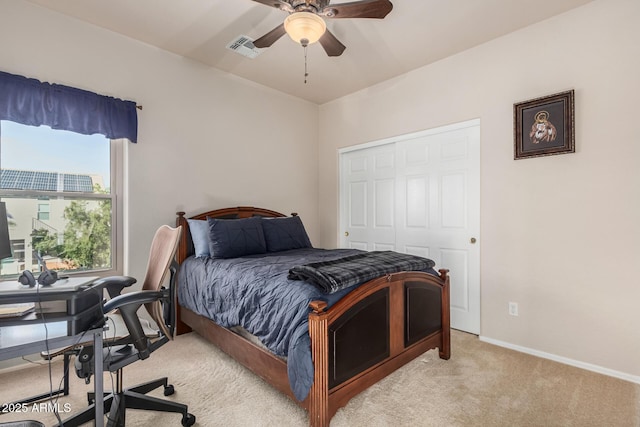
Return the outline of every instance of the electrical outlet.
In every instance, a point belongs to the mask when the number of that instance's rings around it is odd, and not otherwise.
[[[509,302],[508,309],[509,315],[516,316],[518,316],[518,303],[516,302]]]

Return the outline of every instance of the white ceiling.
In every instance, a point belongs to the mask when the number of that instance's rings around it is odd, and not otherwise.
[[[264,85],[319,104],[324,103],[433,62],[587,3],[593,0],[488,0],[392,0],[394,8],[385,19],[327,19],[327,26],[347,48],[340,57],[328,57],[318,43],[308,47],[308,83],[304,83],[304,49],[285,36],[252,60],[229,50],[225,46],[240,34],[256,39],[280,24],[286,16],[286,12],[248,0],[27,0],[31,2],[192,59]],[[345,0],[332,0],[334,5]]]

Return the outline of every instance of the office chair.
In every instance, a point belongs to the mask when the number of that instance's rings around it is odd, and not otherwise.
[[[120,317],[125,325],[127,334],[121,338],[110,339],[96,357],[103,357],[104,371],[115,373],[116,385],[114,392],[105,392],[104,402],[93,402],[86,410],[67,419],[62,422],[65,427],[79,426],[94,419],[95,404],[103,404],[109,427],[124,427],[126,408],[181,413],[182,417],[182,425],[186,427],[195,424],[195,416],[189,413],[186,405],[149,396],[145,394],[163,385],[165,396],[173,394],[174,390],[165,377],[129,388],[123,390],[123,368],[131,363],[148,358],[150,354],[173,338],[175,323],[175,284],[177,265],[174,259],[182,227],[173,228],[164,225],[157,230],[151,245],[146,274],[141,291],[121,294],[124,288],[131,285],[135,279],[117,276],[105,279],[107,290],[111,298],[102,306],[107,317],[107,326],[118,328],[117,323],[109,319]],[[75,365],[77,375],[88,382],[93,372],[93,360],[95,349],[90,345],[86,345],[77,350]],[[136,311],[143,305],[160,329],[153,338],[144,329]],[[170,272],[169,288],[161,287]],[[114,337],[124,331],[114,330]],[[106,331],[107,337],[112,331]]]

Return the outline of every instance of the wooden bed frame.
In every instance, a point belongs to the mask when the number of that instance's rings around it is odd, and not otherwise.
[[[419,272],[401,272],[374,279],[356,288],[329,309],[324,301],[314,301],[310,304],[309,329],[314,370],[314,382],[307,398],[301,402],[295,398],[289,386],[286,361],[235,333],[192,311],[178,305],[177,333],[182,334],[193,330],[208,340],[278,389],[308,411],[311,426],[329,426],[332,416],[354,396],[428,350],[438,348],[440,359],[450,359],[450,345],[449,278],[447,270],[441,269],[438,276]],[[254,216],[273,217],[285,217],[280,213],[266,209],[251,207],[235,207],[206,212],[189,217],[193,219],[220,218],[245,218]],[[177,259],[180,264],[194,252],[187,220],[184,212],[178,212],[176,222],[183,230],[177,253]]]

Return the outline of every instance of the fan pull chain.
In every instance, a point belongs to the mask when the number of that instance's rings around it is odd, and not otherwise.
[[[305,85],[307,82],[308,73],[307,68],[307,46],[309,45],[305,45],[303,46],[304,50],[304,58],[305,64],[304,69],[305,67],[304,77],[304,81]]]

